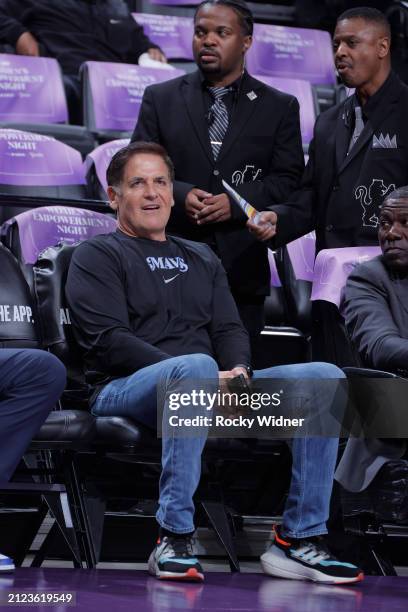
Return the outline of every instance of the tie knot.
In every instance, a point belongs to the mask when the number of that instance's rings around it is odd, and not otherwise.
[[[213,98],[216,101],[223,98],[226,94],[228,94],[231,89],[230,87],[209,87],[208,90]]]

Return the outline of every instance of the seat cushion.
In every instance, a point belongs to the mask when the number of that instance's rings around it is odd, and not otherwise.
[[[33,441],[35,443],[45,442],[49,443],[74,442],[86,442],[91,440],[95,435],[95,419],[91,414],[86,411],[80,410],[59,410],[51,412]]]

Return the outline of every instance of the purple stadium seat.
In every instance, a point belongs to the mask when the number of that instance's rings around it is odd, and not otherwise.
[[[314,274],[315,252],[315,232],[311,232],[286,245],[287,250],[294,274],[296,280],[300,280],[304,281],[313,282]]]
[[[85,179],[81,156],[79,152],[54,138],[34,133],[8,129],[0,129],[0,153],[2,161],[0,169],[0,189],[2,193],[33,196],[66,197],[83,198],[86,194]]]
[[[55,59],[39,57],[34,57],[6,54],[0,54],[0,122],[50,123],[66,123],[68,118],[67,106],[60,67]]]
[[[88,186],[88,191],[94,197],[98,199],[107,199],[107,195],[106,191],[107,187],[106,176],[106,170],[113,155],[118,151],[129,143],[129,139],[117,139],[101,145],[88,154],[84,163]]]
[[[26,131],[53,137],[78,150],[81,154],[85,155],[95,147],[95,140],[92,134],[83,126],[67,124],[68,116],[67,106],[61,70],[56,60],[49,58],[23,56],[10,54],[0,54],[0,128],[7,128]]]
[[[85,124],[90,130],[95,131],[104,139],[103,132],[105,132],[106,140],[110,140],[114,137],[126,137],[134,128],[138,115],[145,87],[151,84],[168,80],[179,76],[185,72],[177,69],[169,70],[141,67],[129,64],[90,61],[84,64],[84,110]]]
[[[314,270],[315,256],[315,232],[310,232],[287,245],[282,251],[281,256],[281,265],[280,269],[284,279],[283,284],[288,311],[289,320],[306,335],[310,334],[312,323],[312,307],[310,298],[311,294]]]
[[[355,266],[376,256],[382,253],[379,246],[364,246],[362,247],[354,247],[330,249],[326,249],[319,252],[316,258],[311,299],[312,301],[321,300],[333,303],[338,307],[341,305],[343,290],[347,279]]]
[[[254,75],[256,78],[277,89],[295,96],[298,100],[300,105],[300,119],[303,144],[308,145],[313,137],[313,131],[316,115],[315,105],[311,86],[310,82],[304,80],[279,77],[274,77],[263,75]]]
[[[247,65],[249,72],[253,74],[303,79],[314,85],[335,85],[336,80],[331,41],[329,33],[317,30],[273,25],[255,24],[253,44],[247,55]]]
[[[63,243],[71,245],[90,238],[101,233],[109,233],[115,231],[117,224],[114,218],[105,214],[86,209],[63,206],[46,206],[29,210],[17,215],[3,224],[1,231],[5,242],[22,264],[33,265],[37,260],[39,253],[49,246],[54,246]]]
[[[193,60],[192,48],[193,28],[193,19],[189,17],[176,16],[146,13],[132,13],[132,15],[137,22],[142,25],[147,36],[156,44],[161,47],[168,59],[178,59]]]

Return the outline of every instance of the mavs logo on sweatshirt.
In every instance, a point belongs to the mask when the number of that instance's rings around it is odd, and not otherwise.
[[[177,270],[180,272],[186,272],[188,269],[188,265],[182,257],[147,257],[146,261],[150,269],[154,271],[158,269],[163,270]]]

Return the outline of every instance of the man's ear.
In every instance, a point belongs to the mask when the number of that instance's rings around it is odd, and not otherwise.
[[[390,54],[390,41],[389,37],[384,36],[378,40],[378,45],[377,43],[378,51],[378,57],[383,58]]]
[[[246,53],[248,51],[252,44],[252,36],[248,35],[244,37],[243,48],[244,53]]]
[[[110,207],[114,210],[117,210],[118,208],[117,196],[117,192],[115,188],[111,186],[107,186],[107,192],[109,200]]]

